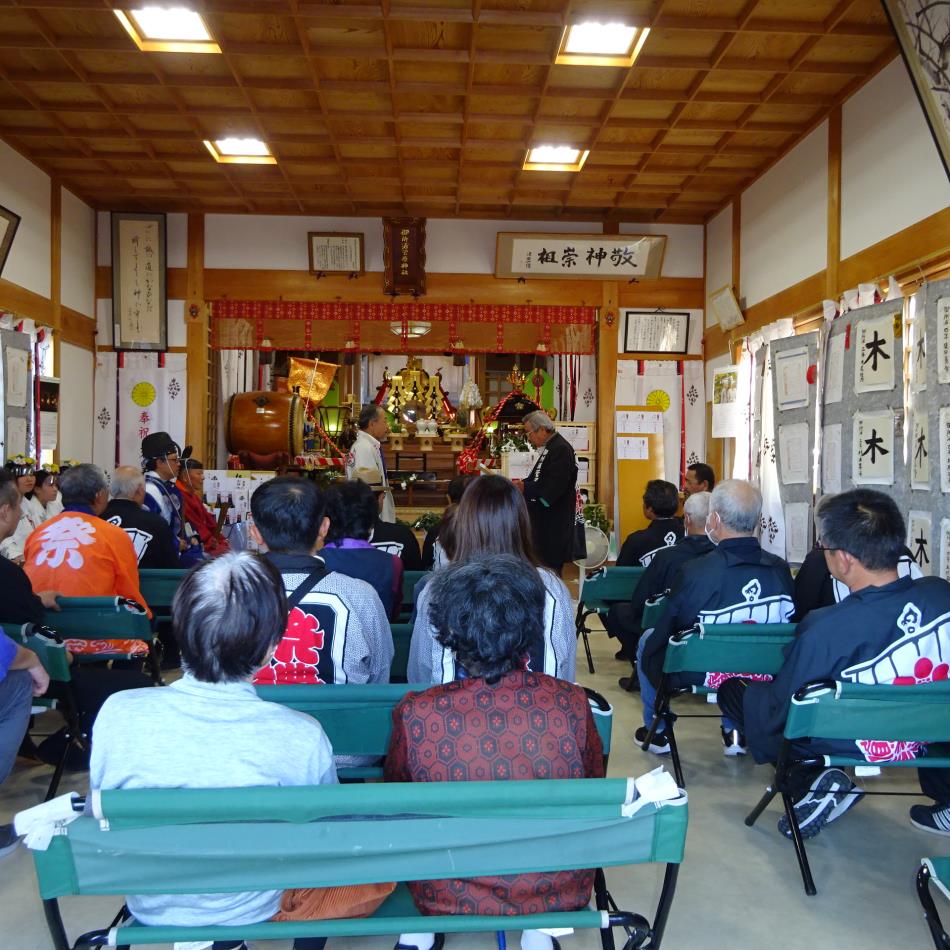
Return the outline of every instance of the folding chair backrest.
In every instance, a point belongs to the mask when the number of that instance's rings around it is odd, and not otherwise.
[[[152,610],[167,613],[170,609],[173,598],[181,581],[188,572],[183,569],[139,569],[140,590],[147,604]]]
[[[390,681],[396,683],[406,683],[410,644],[413,626],[409,623],[395,623],[390,623],[394,647],[394,655],[390,671]]]
[[[612,734],[612,722],[614,710],[608,701],[599,693],[588,687],[583,688],[587,695],[596,728],[600,737],[604,756],[608,756],[610,751]]]
[[[66,638],[87,639],[140,639],[148,642],[153,638],[149,618],[139,606],[131,601],[115,597],[94,597],[82,598],[64,597],[57,600],[61,609],[57,612],[48,611],[45,616],[45,624]]]
[[[414,593],[417,583],[430,572],[426,571],[405,571],[403,577],[403,591],[401,607],[401,615],[407,615],[411,613],[414,605]]]
[[[700,626],[670,637],[663,668],[665,673],[692,672],[757,673],[776,673],[784,663],[784,647],[794,640],[795,624],[721,624]]]
[[[950,742],[950,680],[916,685],[867,685],[828,681],[820,684],[813,684],[798,691],[791,703],[784,733],[787,738],[866,739],[936,743]]]
[[[53,636],[42,632],[42,628],[35,628],[33,624],[22,625],[15,634],[13,626],[4,624],[2,629],[10,638],[36,653],[43,667],[53,682],[70,682],[71,678],[67,651],[65,645]]]
[[[650,602],[648,601],[643,610],[641,622],[641,629],[646,630],[654,628],[666,609],[667,603],[667,598],[663,596]]]
[[[582,605],[589,610],[605,611],[614,603],[629,601],[645,569],[641,567],[606,567],[583,582]]]

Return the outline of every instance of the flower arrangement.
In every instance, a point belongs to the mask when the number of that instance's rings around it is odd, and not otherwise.
[[[434,512],[427,511],[416,519],[412,525],[413,530],[428,532],[442,521],[442,516]]]

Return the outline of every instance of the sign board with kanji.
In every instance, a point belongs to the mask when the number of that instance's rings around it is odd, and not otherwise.
[[[667,239],[665,235],[621,235],[520,232],[498,232],[496,242],[495,277],[607,279],[653,278],[660,277]]]

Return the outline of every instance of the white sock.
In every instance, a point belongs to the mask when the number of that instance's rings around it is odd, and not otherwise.
[[[549,935],[539,930],[523,930],[521,937],[521,950],[552,950],[553,944],[553,938]]]
[[[398,943],[408,946],[413,946],[420,950],[431,950],[435,942],[435,933],[408,933],[400,935]]]

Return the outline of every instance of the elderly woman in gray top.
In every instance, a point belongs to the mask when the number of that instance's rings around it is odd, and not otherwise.
[[[452,563],[463,563],[479,555],[506,554],[513,555],[535,566],[545,587],[544,636],[534,655],[528,657],[528,668],[560,679],[574,681],[576,665],[576,636],[571,598],[563,582],[550,570],[539,565],[533,548],[531,526],[524,499],[512,482],[502,476],[486,475],[475,479],[466,489],[449,528],[439,539]],[[429,616],[429,588],[424,586],[418,596],[408,664],[408,678],[410,683],[447,683],[457,678],[456,659],[451,650],[438,643]]]

